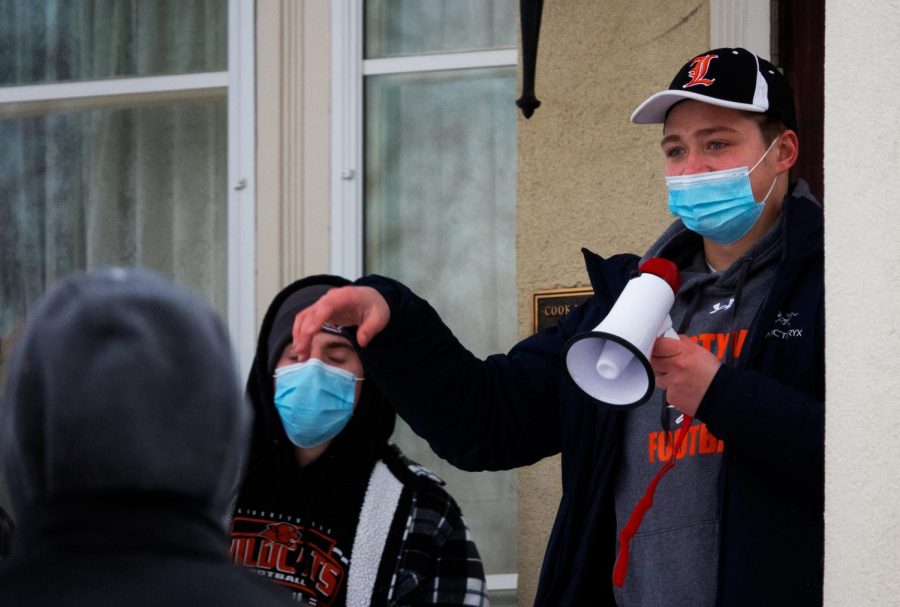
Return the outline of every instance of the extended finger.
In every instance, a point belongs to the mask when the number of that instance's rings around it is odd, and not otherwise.
[[[328,303],[321,300],[320,301],[301,311],[295,318],[292,332],[292,336],[294,344],[294,349],[299,361],[304,361],[308,359],[310,354],[312,339],[320,330],[324,321],[323,319],[328,316]]]
[[[358,326],[356,335],[357,341],[360,347],[366,347],[374,337],[378,333],[383,329],[384,323],[382,319],[374,314],[370,314],[365,317],[362,323]]]
[[[366,347],[369,343],[374,335],[375,331],[372,330],[372,319],[366,318],[358,327],[356,333],[356,338],[357,344],[361,347]]]
[[[371,342],[373,338],[385,328],[390,317],[390,311],[382,295],[370,287],[360,287],[356,293],[361,301],[361,313],[357,320],[357,330],[356,337],[359,347],[365,347]]]
[[[294,355],[297,356],[298,360],[303,361],[307,359],[309,355],[311,343],[311,337],[307,337],[307,334],[303,330],[306,315],[304,310],[297,314],[295,317],[291,333],[292,337]]]

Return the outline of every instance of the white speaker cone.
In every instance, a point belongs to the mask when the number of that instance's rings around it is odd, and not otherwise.
[[[596,364],[596,372],[603,378],[609,380],[614,380],[618,378],[627,365],[633,360],[634,354],[624,347],[613,341],[607,341],[602,348]]]
[[[591,398],[601,404],[625,408],[640,405],[647,401],[655,388],[652,370],[647,359],[630,344],[624,341],[617,335],[595,331],[577,335],[568,342],[565,358],[570,375],[578,387]],[[599,364],[608,350],[615,353],[611,366]],[[601,365],[605,370],[612,369],[619,372],[613,377],[606,377],[600,370]]]

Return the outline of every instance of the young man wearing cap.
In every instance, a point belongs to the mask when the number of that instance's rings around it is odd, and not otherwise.
[[[563,495],[547,549],[536,600],[537,605],[817,605],[822,597],[824,442],[824,347],[822,210],[801,180],[791,185],[788,174],[798,152],[793,96],[785,79],[772,65],[743,49],[715,49],[692,58],[678,73],[668,89],[649,98],[631,116],[635,123],[660,123],[670,210],[678,218],[643,256],[619,255],[604,259],[586,251],[585,260],[594,296],[551,328],[522,341],[507,354],[479,360],[461,346],[427,303],[396,281],[375,275],[358,280],[355,287],[334,291],[296,318],[293,335],[299,359],[307,357],[310,337],[324,321],[356,326],[363,362],[402,415],[436,452],[461,468],[512,469],[561,452]],[[658,339],[651,360],[658,389],[646,405],[623,411],[595,404],[573,384],[561,355],[570,337],[592,329],[605,317],[637,267],[649,257],[663,257],[676,263],[682,282],[670,314],[680,339]],[[673,459],[679,463],[655,492],[655,503],[626,549],[619,536],[661,465]],[[689,427],[678,429],[685,418],[695,418]]]
[[[247,385],[247,395],[255,410],[251,454],[233,515],[231,557],[236,562],[289,589],[299,604],[336,606],[403,605],[488,605],[481,560],[459,508],[437,477],[404,457],[389,441],[396,417],[374,380],[368,378],[347,329],[322,324],[311,340],[310,359],[299,364],[291,346],[291,329],[295,315],[334,288],[351,284],[341,277],[321,275],[298,280],[281,291],[271,303],[262,324],[257,351]]]

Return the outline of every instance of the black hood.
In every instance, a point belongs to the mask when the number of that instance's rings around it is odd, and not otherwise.
[[[271,335],[274,326],[279,333],[290,332],[290,323],[285,323],[279,314],[282,304],[299,290],[316,285],[339,287],[352,284],[349,280],[333,275],[317,275],[298,280],[284,288],[271,302],[263,320],[258,337],[257,348],[247,383],[247,398],[253,406],[255,420],[252,436],[251,458],[247,474],[252,474],[265,460],[266,466],[273,465],[294,469],[296,465],[294,446],[287,437],[274,404],[274,386],[271,368],[270,353],[273,343],[289,343],[288,335]],[[385,447],[393,431],[396,415],[376,383],[368,376],[363,383],[360,400],[352,417],[342,432],[333,440],[323,458],[332,461],[347,461],[374,460]],[[351,329],[345,333],[356,348],[355,331]]]
[[[0,415],[0,451],[15,513],[21,514],[33,505],[82,495],[135,494],[162,494],[203,506],[216,520],[223,519],[234,491],[247,444],[251,416],[242,400],[235,362],[226,331],[214,311],[200,297],[147,270],[114,268],[73,275],[52,287],[31,316],[13,356]]]

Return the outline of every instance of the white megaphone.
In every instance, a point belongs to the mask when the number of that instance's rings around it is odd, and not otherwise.
[[[677,338],[669,314],[680,285],[678,268],[673,262],[660,258],[651,258],[641,265],[637,274],[632,277],[608,314],[592,331],[575,335],[565,344],[564,353],[568,372],[578,387],[590,398],[601,404],[624,408],[632,407],[645,403],[655,389],[654,373],[649,362],[649,355],[656,339],[662,336]]]

